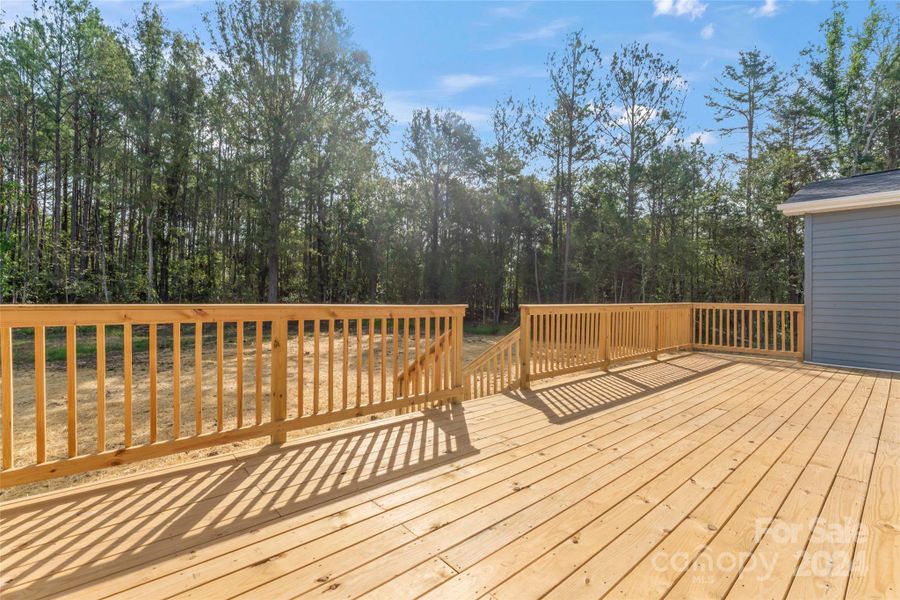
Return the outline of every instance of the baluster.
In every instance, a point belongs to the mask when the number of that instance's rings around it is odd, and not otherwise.
[[[45,326],[34,326],[34,356],[35,378],[35,424],[36,462],[40,464],[46,461],[46,351]]]
[[[243,418],[244,404],[243,391],[244,383],[243,379],[244,375],[244,321],[236,321],[236,367],[237,371],[236,376],[236,427],[240,429],[243,425]],[[175,323],[174,327],[180,329],[179,325]]]
[[[12,349],[12,329],[8,327],[0,327],[0,375],[2,379],[2,414],[2,465],[4,469],[9,469],[14,467],[13,452],[13,388]]]
[[[124,445],[126,448],[132,446],[133,436],[132,381],[132,327],[130,323],[125,323],[123,326],[124,393],[123,412],[124,410]]]
[[[97,392],[97,452],[101,454],[105,449],[105,361],[105,325],[98,325],[96,328]],[[151,384],[151,392],[155,391],[153,384]],[[154,372],[152,365],[150,373]]]
[[[76,339],[77,327],[71,324],[67,329],[66,351],[67,363],[67,423],[68,457],[73,457],[77,455],[77,343]],[[4,382],[7,374],[4,373]]]
[[[172,324],[173,340],[173,423],[172,435],[173,439],[177,439],[181,437],[181,324],[176,322]],[[239,367],[238,374],[238,378],[239,384],[242,380],[242,373]],[[239,341],[241,332],[239,328]]]
[[[217,368],[217,396],[216,429],[219,433],[223,430],[224,414],[224,375],[223,371],[224,359],[224,323],[218,320],[216,324],[217,336],[217,352],[216,356]]]

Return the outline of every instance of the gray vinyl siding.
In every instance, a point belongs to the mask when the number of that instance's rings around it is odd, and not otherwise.
[[[900,371],[900,206],[887,207],[806,215],[805,221],[806,359],[811,362]]]

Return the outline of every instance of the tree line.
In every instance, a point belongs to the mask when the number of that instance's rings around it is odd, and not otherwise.
[[[547,59],[548,102],[509,97],[494,106],[490,140],[480,139],[472,125],[455,112],[429,106],[415,111],[404,133],[402,153],[392,157],[384,144],[391,124],[366,51],[355,45],[347,18],[333,3],[290,0],[239,0],[219,3],[205,18],[210,43],[169,28],[156,4],[145,3],[129,26],[117,30],[106,24],[88,0],[38,0],[32,17],[21,19],[0,32],[0,280],[3,302],[467,302],[473,318],[497,322],[523,302],[592,302],[705,300],[795,302],[802,299],[802,222],[782,217],[775,206],[811,180],[899,167],[900,159],[900,22],[886,5],[872,4],[861,27],[848,25],[846,4],[839,2],[795,65],[779,65],[756,48],[746,49],[720,73],[706,103],[715,110],[716,134],[736,140],[739,151],[715,153],[685,133],[684,105],[689,89],[676,64],[644,43],[604,49],[576,30]]]

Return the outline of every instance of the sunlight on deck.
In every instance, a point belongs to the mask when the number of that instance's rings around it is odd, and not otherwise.
[[[0,505],[3,598],[78,597],[354,597],[532,598],[621,597],[831,597],[899,594],[900,378],[895,375],[803,365],[789,361],[704,354],[685,354],[596,374],[543,381],[534,388],[369,423],[272,449],[220,457],[133,477],[45,494]]]

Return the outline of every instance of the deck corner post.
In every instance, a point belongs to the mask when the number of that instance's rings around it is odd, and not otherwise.
[[[270,418],[273,423],[285,420],[287,415],[287,319],[277,319],[272,321],[271,344],[271,377],[270,386],[271,408]],[[286,430],[277,430],[270,436],[271,444],[280,444],[286,442]]]
[[[531,336],[531,314],[529,306],[520,306],[520,387],[524,390],[531,390],[530,378],[531,348],[530,344]]]
[[[450,399],[460,401],[465,399],[465,385],[463,371],[464,329],[464,320],[466,307],[461,307],[456,315],[452,319],[452,323],[451,327],[452,331],[453,363],[453,386],[458,388],[458,394]]]

